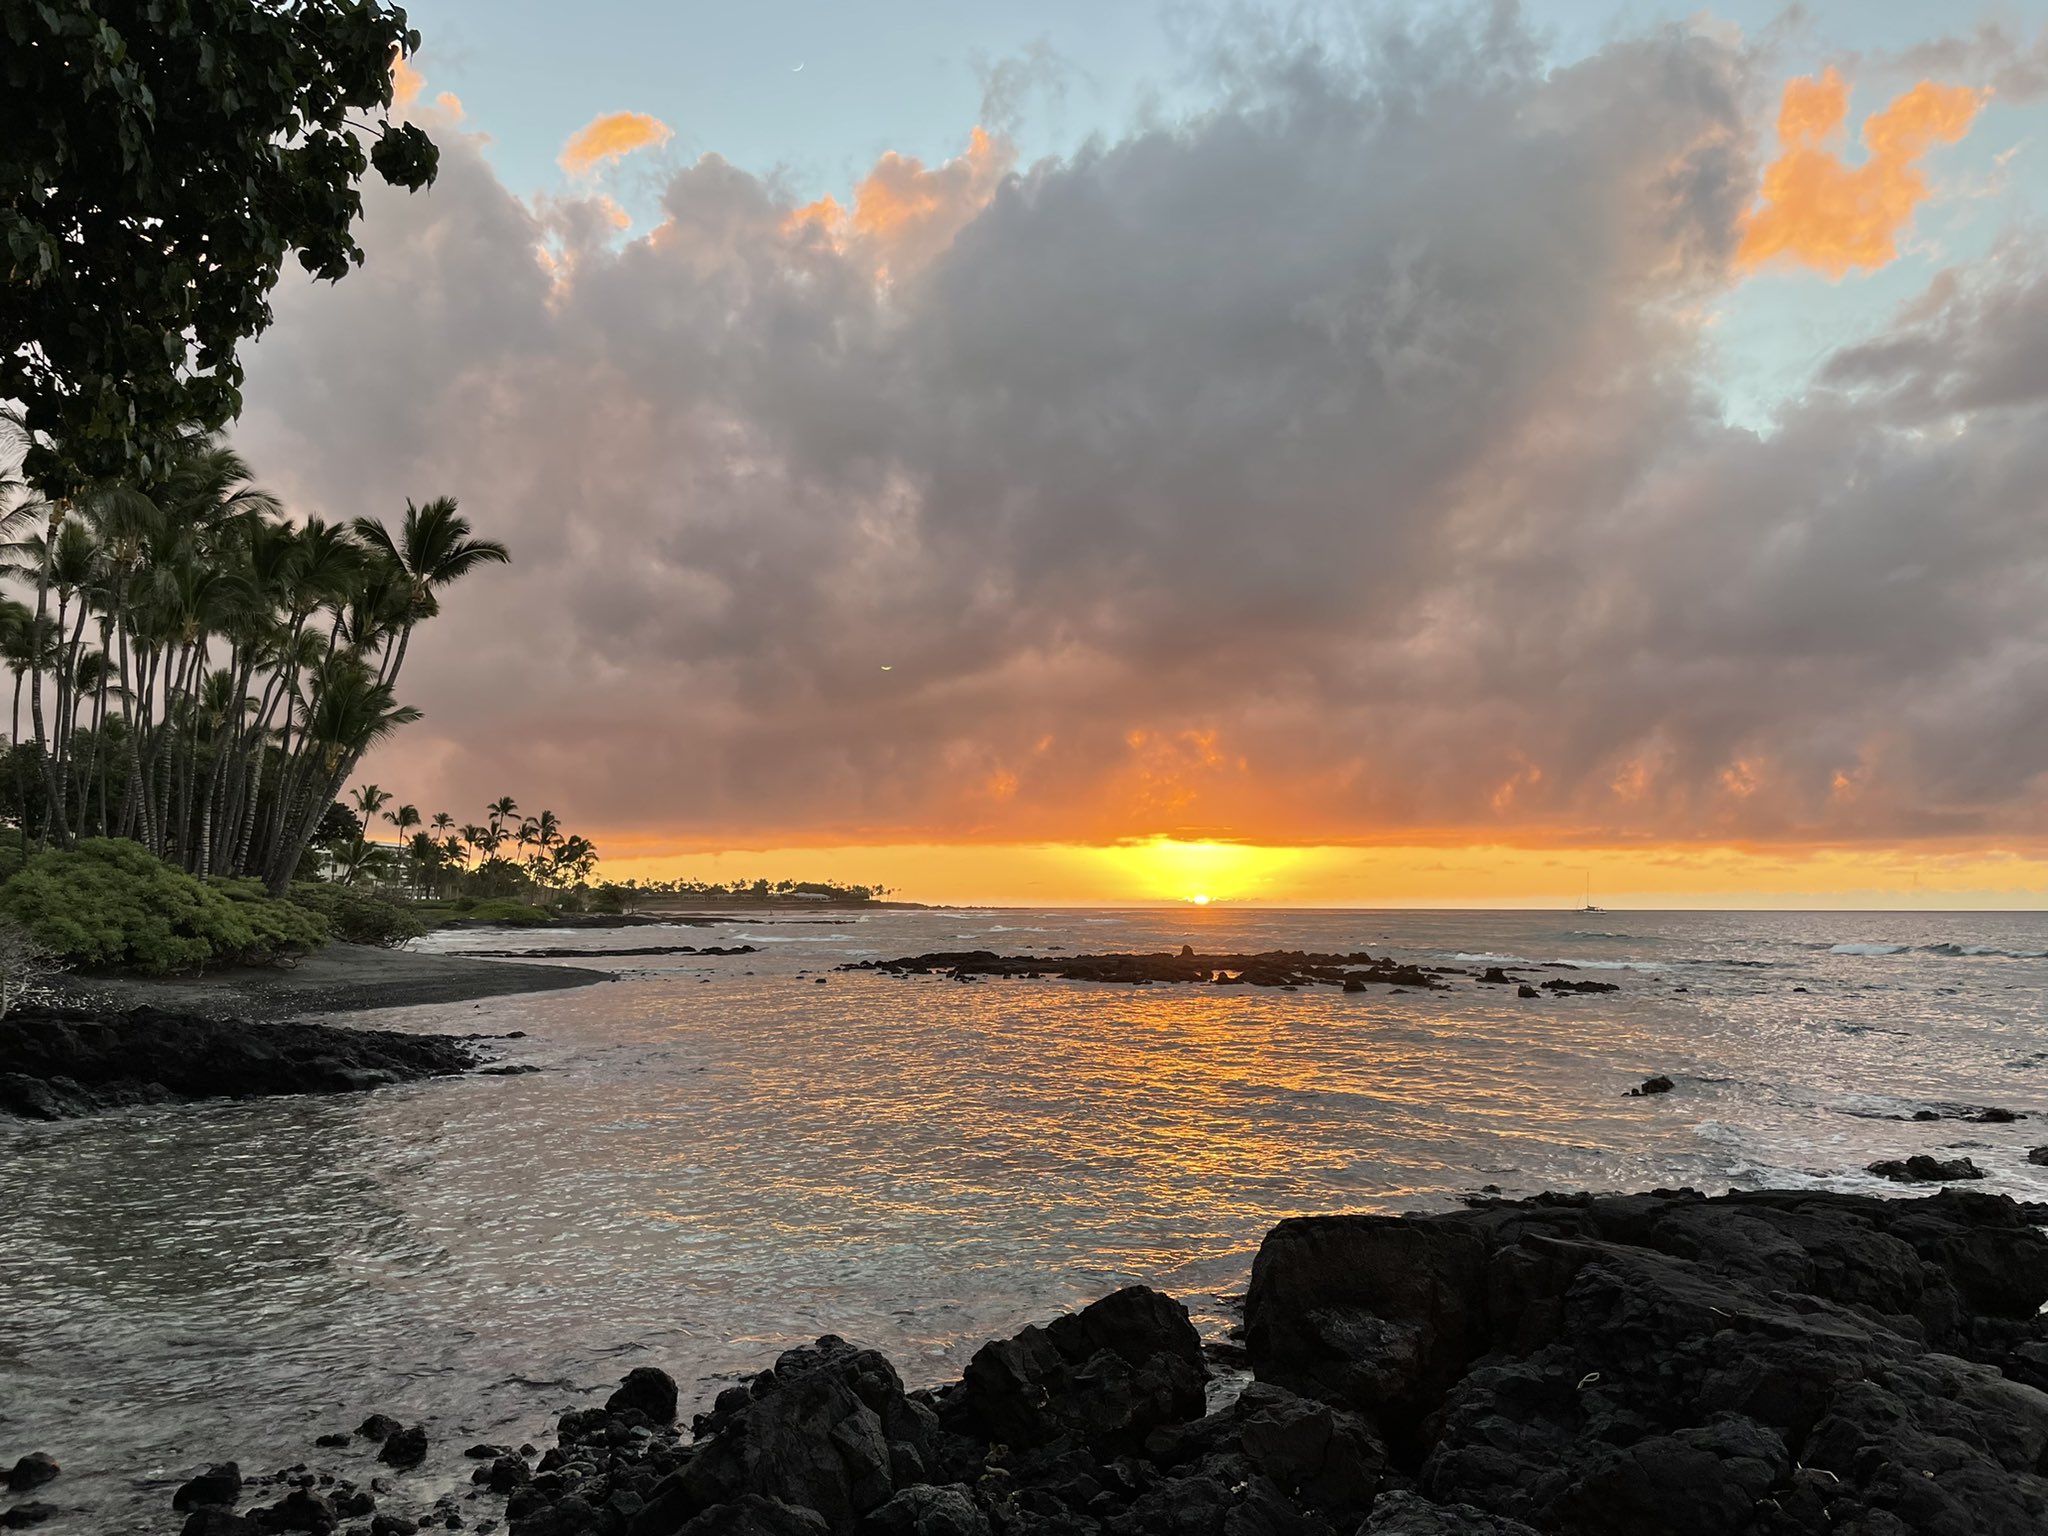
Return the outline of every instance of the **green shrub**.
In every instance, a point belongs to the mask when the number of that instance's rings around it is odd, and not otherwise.
[[[478,901],[461,915],[461,920],[471,922],[525,926],[542,925],[552,921],[552,915],[544,909],[504,898],[494,898]]]
[[[287,899],[292,904],[307,909],[324,920],[333,938],[346,943],[394,947],[425,933],[426,925],[408,909],[382,899],[335,883],[302,881],[292,883]]]
[[[38,941],[78,965],[134,968],[158,974],[264,960],[317,948],[329,937],[326,922],[315,912],[264,896],[260,883],[252,880],[205,883],[153,857],[142,845],[123,839],[89,839],[69,850],[47,850],[34,854],[0,886],[0,913],[20,921]]]

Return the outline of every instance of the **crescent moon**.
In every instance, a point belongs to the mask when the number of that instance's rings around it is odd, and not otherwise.
[[[798,73],[802,72],[805,66],[803,63],[801,63],[790,72],[794,73]]]

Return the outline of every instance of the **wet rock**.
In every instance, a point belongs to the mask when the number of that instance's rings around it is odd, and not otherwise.
[[[55,1479],[61,1471],[59,1463],[46,1452],[31,1452],[19,1458],[8,1471],[5,1481],[8,1489],[15,1492],[29,1491]]]
[[[869,1514],[859,1528],[861,1536],[989,1536],[989,1520],[974,1501],[971,1490],[961,1483],[941,1486],[918,1484],[904,1489]]]
[[[511,1520],[511,1536],[583,1536],[596,1527],[597,1509],[581,1495],[571,1492],[551,1504],[542,1505],[523,1517],[514,1516]],[[667,1536],[675,1527],[663,1525],[645,1528],[655,1536]],[[629,1528],[634,1536],[643,1536],[642,1528],[637,1521]]]
[[[1255,1475],[1269,1479],[1277,1488],[1328,1516],[1354,1523],[1371,1507],[1387,1468],[1387,1450],[1368,1422],[1358,1414],[1266,1382],[1253,1382],[1227,1407],[1195,1423],[1158,1430],[1147,1439],[1145,1453],[1162,1469],[1213,1472],[1228,1470],[1233,1485]]]
[[[27,1528],[41,1524],[61,1513],[59,1507],[43,1501],[29,1501],[11,1507],[0,1513],[0,1527],[11,1528]]]
[[[1690,1192],[1486,1202],[1444,1216],[1309,1218],[1282,1223],[1261,1248],[1246,1306],[1248,1344],[1258,1375],[1353,1410],[1370,1421],[1415,1485],[1410,1496],[1381,1495],[1364,1530],[1425,1533],[1533,1530],[1549,1536],[1816,1536],[1829,1531],[2020,1536],[2048,1529],[2048,1398],[2047,1239],[2010,1200],[1955,1190],[1912,1202],[1774,1191],[1706,1199]]]
[[[750,1494],[706,1510],[678,1528],[678,1536],[824,1536],[829,1528],[817,1513],[758,1495]],[[637,1524],[633,1527],[632,1536],[644,1536]]]
[[[318,1536],[325,1536],[337,1528],[339,1521],[335,1508],[327,1498],[306,1488],[298,1488],[273,1505],[252,1509],[248,1516],[258,1529],[273,1532],[303,1532]]]
[[[180,1529],[180,1536],[259,1536],[263,1529],[250,1519],[222,1506],[204,1505],[193,1510]]]
[[[1137,1447],[1154,1429],[1199,1418],[1203,1412],[1205,1371],[1199,1337],[1180,1303],[1146,1287],[1134,1285],[1041,1328],[1028,1327],[1013,1338],[984,1345],[969,1362],[962,1383],[966,1407],[990,1438],[1009,1445],[1032,1446],[1069,1434],[1091,1446],[1108,1449]]]
[[[1502,985],[1513,984],[1517,978],[1512,977],[1499,966],[1488,966],[1477,979],[1480,983]]]
[[[737,1503],[747,1495],[816,1512],[834,1532],[850,1532],[860,1518],[887,1501],[899,1484],[893,1446],[900,1443],[922,1460],[936,1422],[930,1409],[909,1400],[893,1367],[882,1355],[828,1334],[812,1346],[787,1351],[745,1389],[729,1389],[697,1424],[698,1442],[688,1463],[654,1490],[632,1526],[636,1536],[669,1531],[719,1505]]]
[[[530,1481],[532,1473],[523,1460],[515,1455],[497,1457],[488,1468],[479,1468],[471,1480],[488,1486],[495,1493],[508,1494],[518,1487]]]
[[[39,1119],[66,1118],[139,1103],[300,1093],[354,1092],[402,1081],[464,1072],[480,1060],[469,1046],[452,1037],[357,1029],[297,1022],[286,1024],[216,1018],[144,1007],[124,1011],[83,1007],[30,1006],[13,1010],[0,1020],[0,1056],[11,1070],[0,1078],[0,1111]]]
[[[1982,1179],[1985,1175],[1970,1158],[1939,1159],[1925,1154],[1917,1154],[1902,1160],[1885,1160],[1870,1164],[1867,1171],[1895,1182],[1945,1182]]]
[[[372,1413],[359,1425],[355,1433],[360,1437],[380,1442],[387,1440],[403,1427],[398,1420],[382,1413]]]
[[[416,1536],[419,1526],[408,1518],[386,1513],[379,1513],[372,1518],[369,1529],[372,1536]]]
[[[675,1382],[666,1372],[654,1367],[634,1367],[605,1402],[606,1410],[613,1413],[638,1412],[652,1424],[672,1424],[676,1418],[678,1394]]]
[[[331,1433],[317,1436],[314,1442],[317,1448],[346,1448],[351,1442],[352,1436],[341,1433]]]
[[[1908,1117],[1912,1121],[1925,1123],[1949,1120],[1980,1124],[2010,1124],[2028,1118],[2027,1114],[1996,1106],[1978,1106],[1962,1104],[1942,1104],[1918,1110]]]
[[[1537,988],[1525,983],[1517,985],[1517,997],[1523,999],[1535,999],[1540,998],[1541,994]]]
[[[1543,989],[1558,994],[1598,994],[1619,992],[1619,984],[1588,980],[1568,980],[1554,977],[1542,982]]]
[[[1634,1097],[1643,1097],[1672,1093],[1675,1085],[1668,1076],[1659,1075],[1647,1079],[1637,1087],[1629,1090],[1625,1096]]]
[[[1114,984],[1142,985],[1184,983],[1239,984],[1276,988],[1321,984],[1352,990],[1351,982],[1430,989],[1443,986],[1438,973],[1358,951],[1347,953],[1282,950],[1253,953],[1202,953],[1184,945],[1181,952],[1085,954],[1074,956],[1003,956],[991,951],[935,952],[889,960],[860,961],[840,966],[841,970],[874,971],[901,976],[943,975],[962,982],[991,976],[1031,979],[1046,977]]]
[[[1468,1504],[1436,1505],[1409,1491],[1389,1492],[1374,1505],[1371,1517],[1361,1529],[1360,1536],[1540,1536],[1521,1522],[1490,1515]]]
[[[230,1461],[214,1464],[180,1486],[173,1495],[173,1511],[182,1512],[204,1506],[232,1507],[239,1499],[243,1488],[243,1479],[237,1462]]]
[[[424,1425],[415,1425],[394,1431],[385,1439],[378,1460],[399,1470],[406,1470],[416,1467],[424,1460],[428,1447],[428,1438]]]
[[[343,1518],[354,1518],[374,1513],[377,1501],[371,1491],[343,1484],[330,1497],[336,1514]]]
[[[2030,1149],[2027,1155],[2027,1160],[2030,1164],[2048,1166],[2048,1145]]]

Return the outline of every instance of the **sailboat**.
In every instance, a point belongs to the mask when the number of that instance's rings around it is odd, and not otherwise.
[[[1578,911],[1585,914],[1595,914],[1604,913],[1606,909],[1592,903],[1590,897],[1590,872],[1586,873],[1586,892],[1584,905]]]

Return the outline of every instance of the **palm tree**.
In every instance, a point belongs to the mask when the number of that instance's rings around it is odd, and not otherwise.
[[[346,523],[286,520],[277,499],[253,484],[247,464],[217,438],[195,433],[147,484],[100,484],[56,500],[0,470],[0,576],[36,590],[31,604],[0,598],[0,657],[14,674],[9,750],[23,778],[17,820],[26,839],[33,823],[55,843],[93,831],[132,838],[194,872],[258,873],[270,884],[289,878],[319,818],[370,745],[418,716],[391,695],[413,630],[438,610],[440,591],[477,566],[506,560],[504,546],[474,537],[449,500],[410,505],[396,537],[368,518]],[[0,438],[21,439],[21,426],[0,414]],[[452,817],[434,829],[451,836]]]
[[[378,784],[368,783],[357,787],[349,796],[354,808],[366,826],[393,797],[391,793],[383,790]]]
[[[384,812],[384,819],[393,825],[397,832],[401,845],[409,845],[411,832],[422,825],[421,818],[416,806],[409,804],[403,804],[395,811]]]
[[[357,535],[371,552],[382,555],[402,577],[406,596],[395,651],[389,651],[378,681],[393,685],[402,667],[413,626],[438,612],[438,591],[485,563],[510,563],[510,552],[498,541],[470,538],[471,524],[458,513],[455,499],[441,496],[420,507],[408,501],[400,533],[396,540],[381,522],[361,517],[352,524]]]

